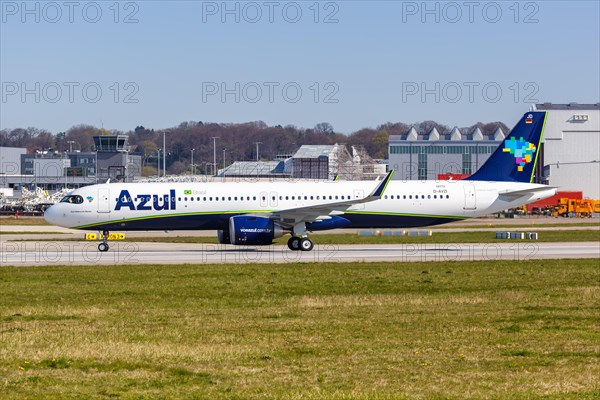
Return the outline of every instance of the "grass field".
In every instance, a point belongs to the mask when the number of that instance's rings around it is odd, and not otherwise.
[[[399,398],[472,399],[600,399],[600,260],[589,260],[542,260],[519,262],[413,263],[286,265],[220,265],[0,268],[0,399],[58,398],[357,399],[395,399]]]
[[[13,217],[0,217],[0,225],[4,225],[6,226],[10,225],[21,226],[50,226],[42,217],[21,217],[17,218]]]

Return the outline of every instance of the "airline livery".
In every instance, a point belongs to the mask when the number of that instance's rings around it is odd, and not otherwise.
[[[552,196],[556,193],[556,188],[540,184],[532,184],[546,117],[546,112],[531,112],[524,115],[504,141],[481,168],[468,179],[456,181],[392,181],[393,170],[381,181],[256,182],[250,183],[114,183],[94,185],[74,190],[44,213],[48,223],[70,228],[103,232],[103,238],[98,247],[99,251],[108,251],[108,236],[110,231],[197,230],[217,230],[220,244],[257,246],[273,244],[273,240],[289,233],[288,247],[292,250],[311,251],[314,245],[307,232],[346,228],[396,228],[429,226],[486,215]]]

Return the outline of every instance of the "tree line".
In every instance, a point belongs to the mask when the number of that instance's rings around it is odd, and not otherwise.
[[[159,148],[163,155],[163,131],[166,131],[166,157],[167,169],[170,174],[180,174],[190,170],[192,151],[197,173],[211,172],[213,160],[213,137],[217,137],[216,142],[217,165],[222,167],[224,155],[226,166],[234,161],[243,161],[256,160],[256,143],[258,142],[260,160],[271,160],[278,155],[293,154],[301,145],[329,145],[337,143],[352,146],[361,146],[373,159],[386,159],[388,155],[388,135],[403,135],[413,126],[419,133],[427,133],[435,127],[440,134],[450,133],[451,127],[432,121],[427,121],[411,124],[401,122],[381,124],[375,128],[364,128],[347,135],[335,131],[332,125],[326,122],[318,124],[312,128],[301,128],[291,125],[282,125],[269,126],[261,121],[242,123],[210,123],[199,121],[185,121],[177,126],[165,129],[152,129],[140,125],[129,131],[108,130],[85,124],[76,125],[63,132],[53,134],[47,130],[33,127],[0,130],[0,147],[25,147],[31,152],[38,150],[69,151],[94,151],[93,136],[101,135],[122,134],[128,135],[132,154],[136,154],[142,157],[145,174],[155,173]],[[485,135],[492,135],[499,127],[506,133],[509,129],[503,122],[483,123],[479,122],[471,126],[460,128],[463,133],[471,132],[478,127]]]

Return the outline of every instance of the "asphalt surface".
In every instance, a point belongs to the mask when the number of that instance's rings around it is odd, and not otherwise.
[[[3,266],[91,265],[154,264],[189,264],[208,263],[212,264],[235,263],[286,263],[291,264],[309,262],[371,262],[382,261],[405,262],[417,262],[509,260],[518,261],[535,259],[584,258],[600,258],[600,242],[560,243],[515,242],[509,241],[484,244],[471,244],[461,243],[439,244],[361,245],[316,245],[312,252],[293,252],[285,246],[248,247],[208,244],[153,243],[113,242],[109,251],[104,253],[97,252],[97,242],[42,242],[34,241],[20,242],[0,242],[0,261]]]
[[[501,241],[485,244],[450,243],[446,244],[347,245],[319,245],[317,234],[315,250],[308,252],[292,252],[286,246],[246,247],[210,244],[111,242],[109,252],[101,253],[97,250],[98,242],[66,241],[61,240],[83,238],[85,232],[52,226],[33,226],[11,225],[9,220],[0,219],[0,264],[4,266],[87,265],[156,264],[235,263],[287,263],[316,262],[365,262],[388,261],[400,262],[421,261],[515,260],[565,258],[600,258],[600,242],[539,243],[534,241]],[[600,229],[600,219],[529,218],[510,219],[474,219],[432,228],[432,232],[501,231],[527,231]],[[147,237],[204,236],[216,236],[214,231],[180,231],[176,232],[126,232],[126,238]],[[364,233],[368,230],[334,230],[327,233]],[[546,224],[566,224],[559,227],[545,227]],[[593,226],[578,226],[581,222],[596,224]],[[515,225],[508,228],[494,225]]]

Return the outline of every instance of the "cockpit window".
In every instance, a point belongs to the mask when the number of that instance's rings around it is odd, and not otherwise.
[[[82,204],[83,202],[83,197],[79,195],[67,195],[61,201],[61,203]]]

